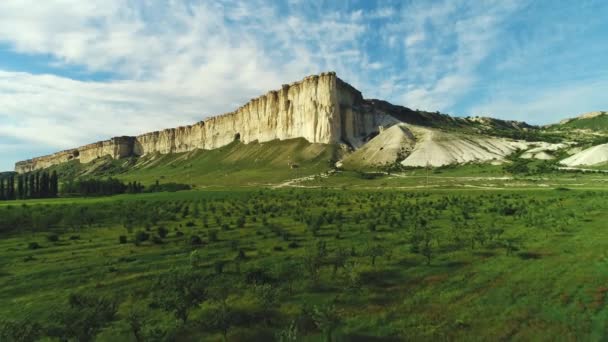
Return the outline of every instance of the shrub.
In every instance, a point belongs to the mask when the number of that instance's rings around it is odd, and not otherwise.
[[[119,242],[120,244],[124,244],[127,243],[127,237],[125,235],[121,235],[120,237],[119,235]]]
[[[135,238],[134,240],[136,244],[138,244],[146,241],[149,240],[150,235],[147,232],[143,231],[139,231],[135,234]]]
[[[59,240],[59,236],[56,234],[51,234],[47,236],[47,240],[50,242],[58,242]]]
[[[224,261],[219,260],[214,263],[214,269],[216,274],[218,275],[222,274],[224,269],[225,263]]]
[[[155,287],[157,290],[153,295],[154,303],[159,307],[165,311],[173,313],[175,317],[183,322],[187,321],[190,310],[199,306],[207,297],[207,289],[203,278],[199,275],[186,270],[172,270],[160,276]]]
[[[203,242],[201,238],[197,235],[192,235],[190,239],[190,244],[194,246],[198,246],[203,244]]]
[[[209,231],[208,236],[209,234],[209,241],[212,242],[217,242],[218,240],[218,232],[215,230],[211,230],[213,231]]]
[[[5,341],[25,342],[34,341],[38,340],[41,336],[42,332],[42,327],[38,323],[26,321],[2,321],[0,324],[0,340]]]
[[[68,238],[71,240],[80,240],[80,236],[78,235],[73,235]]]
[[[155,244],[163,244],[163,242],[162,238],[158,236],[154,236],[152,239],[152,242]]]
[[[161,238],[165,238],[168,234],[168,229],[162,226],[160,228],[159,226],[157,230],[158,236]]]
[[[32,249],[33,250],[41,248],[41,246],[36,242],[30,242],[28,245],[28,249]]]
[[[50,336],[58,338],[62,340],[92,341],[99,331],[109,324],[111,321],[115,320],[118,306],[117,302],[113,300],[89,295],[72,294],[70,295],[67,307],[55,313],[55,320],[49,328],[48,332]]]

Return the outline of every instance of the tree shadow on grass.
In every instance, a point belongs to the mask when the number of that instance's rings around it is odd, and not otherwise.
[[[345,335],[338,339],[339,341],[358,342],[394,342],[401,341],[403,340],[395,337],[382,337],[372,336],[360,334],[347,334],[349,335]]]
[[[492,257],[497,255],[496,251],[493,251],[486,250],[482,251],[477,251],[473,253],[473,255],[481,257],[486,258]]]
[[[399,272],[395,270],[387,269],[374,269],[366,272],[362,272],[360,276],[361,283],[366,286],[384,288],[390,287],[401,282],[405,281],[404,276]]]
[[[521,252],[517,254],[518,256],[519,257],[524,260],[535,260],[540,259],[544,256],[540,253],[531,251],[524,251],[526,252]]]

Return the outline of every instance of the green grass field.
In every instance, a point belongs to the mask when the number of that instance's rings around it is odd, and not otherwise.
[[[606,338],[608,312],[606,301],[608,273],[606,253],[608,192],[530,187],[518,190],[473,188],[398,190],[374,182],[392,182],[391,176],[363,180],[345,173],[325,178],[324,182],[335,184],[335,189],[231,189],[116,196],[103,198],[41,200],[0,204],[0,288],[1,316],[4,334],[27,331],[44,340],[89,336],[96,341],[137,341],[134,326],[140,326],[139,335],[143,340],[214,341],[226,336],[230,341],[273,340],[324,340],[330,333],[333,340],[348,341],[389,340],[600,340]],[[203,300],[191,306],[187,321],[182,323],[164,303],[178,294],[161,280],[180,270],[196,275],[206,292]],[[70,306],[67,299],[74,293],[109,299],[116,305],[115,314],[105,317],[96,329],[81,332],[87,318],[102,320],[87,308]],[[351,185],[372,182],[377,189],[369,190]],[[147,232],[150,239],[135,243],[137,233]],[[343,190],[343,178],[349,180],[352,190]],[[21,321],[33,325],[14,329]],[[62,330],[68,317],[75,322]],[[126,237],[126,243],[118,242],[121,235]]]

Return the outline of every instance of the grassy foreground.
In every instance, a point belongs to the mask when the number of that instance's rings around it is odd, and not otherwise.
[[[124,196],[95,199],[62,199],[0,205],[0,318],[4,340],[19,333],[45,340],[147,341],[254,340],[421,340],[576,340],[599,340],[607,338],[608,255],[606,251],[608,193],[603,191],[569,190],[412,190],[408,191],[295,189],[275,190],[198,191]],[[186,305],[187,319],[180,314]]]

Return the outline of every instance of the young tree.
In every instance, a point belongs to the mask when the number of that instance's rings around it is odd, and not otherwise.
[[[338,312],[333,304],[324,306],[320,307],[315,306],[313,310],[313,317],[314,321],[317,326],[324,334],[327,342],[333,342],[333,334],[336,329],[341,323],[341,319]]]
[[[181,270],[173,269],[159,277],[156,286],[156,291],[154,294],[154,302],[162,309],[168,312],[172,312],[176,318],[185,323],[188,318],[190,310],[202,303],[207,297],[207,289],[200,274],[195,273],[191,269],[187,270]]]
[[[17,198],[21,199],[25,198],[24,193],[24,182],[23,175],[19,175],[18,178],[17,194]]]
[[[14,181],[14,177],[12,174],[8,177],[7,192],[6,190],[7,195],[8,196],[6,196],[8,200],[14,200],[15,198],[15,190]]]
[[[4,178],[0,177],[0,200],[6,200],[6,194]]]
[[[270,323],[270,318],[271,320],[273,310],[278,300],[278,294],[276,289],[272,285],[268,284],[256,284],[254,287],[254,291],[257,299],[261,308],[261,312],[263,319],[265,323]]]
[[[223,341],[227,341],[227,338],[231,327],[235,325],[237,321],[237,316],[232,308],[228,304],[225,300],[221,300],[216,302],[209,314],[203,322],[204,327],[210,330],[219,331],[222,335]]]
[[[35,178],[34,174],[30,174],[32,173],[28,174],[28,187],[29,191],[28,198],[35,198],[36,196]]]
[[[53,171],[50,177],[50,197],[58,197],[59,190],[58,181],[58,175],[56,171]]]
[[[35,182],[34,180],[35,186],[35,198],[39,198],[41,194],[40,187],[40,172],[37,172],[35,175]]]
[[[41,173],[40,182],[40,187],[39,194],[41,198],[48,198],[49,196],[49,179],[48,172],[45,171]]]
[[[375,245],[375,246],[368,247],[367,251],[367,255],[371,258],[371,265],[375,267],[376,258],[381,256],[385,254],[386,250],[383,246],[379,245]]]
[[[116,318],[116,315],[118,306],[116,301],[110,299],[88,295],[73,294],[69,296],[68,307],[55,313],[55,319],[48,332],[50,336],[58,338],[62,340],[73,340],[86,342],[93,341],[98,332]]]
[[[42,334],[42,327],[37,323],[24,320],[22,321],[0,321],[0,341],[25,342],[35,341],[39,340]]]

